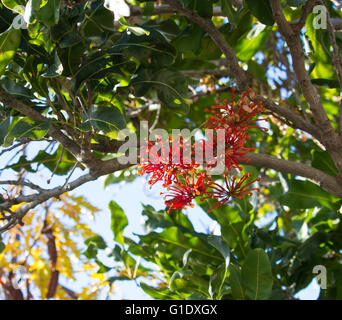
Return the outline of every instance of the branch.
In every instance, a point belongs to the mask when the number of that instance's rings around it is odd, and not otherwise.
[[[117,158],[106,161],[103,161],[95,159],[94,165],[95,169],[90,173],[84,175],[65,185],[56,187],[52,189],[42,189],[42,191],[38,193],[30,195],[21,195],[13,199],[9,199],[1,203],[0,204],[0,212],[9,211],[11,215],[4,217],[7,222],[4,226],[0,227],[0,234],[19,224],[23,225],[22,220],[28,212],[51,198],[57,198],[64,193],[75,189],[87,182],[95,180],[99,177],[105,175],[124,169],[132,165],[130,164],[121,165]],[[10,209],[14,204],[27,203],[22,206],[15,212],[11,212]]]
[[[306,22],[306,20],[308,16],[311,12],[314,6],[318,1],[316,0],[310,0],[306,2],[302,9],[302,11],[301,16],[299,20],[292,24],[291,23],[292,28],[295,33],[299,34],[301,30],[304,26]]]
[[[250,162],[244,162],[244,164],[259,167],[269,168],[286,173],[294,174],[300,176],[307,178],[311,180],[317,184],[322,188],[328,192],[339,198],[342,198],[342,186],[338,182],[336,178],[325,173],[317,169],[311,167],[302,163],[289,161],[277,158],[264,154],[259,154],[249,153],[245,156],[250,159]]]
[[[51,120],[43,116],[38,112],[23,103],[15,98],[4,90],[4,89],[0,87],[0,100],[4,105],[17,111],[33,120],[38,121],[47,122]],[[52,124],[51,124],[49,129],[48,134],[62,145],[69,151],[77,158],[79,157],[81,151],[79,146],[72,140],[65,135]]]
[[[327,17],[327,27],[329,35],[333,50],[333,56],[332,61],[334,66],[335,66],[340,86],[340,99],[339,126],[339,135],[342,136],[342,66],[341,68],[342,61],[341,61],[339,49],[337,44],[333,26],[332,24],[332,20],[329,14],[328,9],[326,9]],[[321,1],[319,2],[323,5],[325,4]]]
[[[152,12],[144,12],[145,8],[134,5],[133,5],[131,6],[130,7],[130,16],[146,16],[163,15],[176,14],[179,12],[174,7],[169,5],[165,5],[155,6]],[[336,31],[342,30],[342,19],[340,18],[332,18],[332,23]],[[213,16],[218,17],[223,17],[225,16],[222,11],[222,8],[219,6],[217,6],[213,8]],[[299,19],[291,22],[294,26],[298,24],[298,23],[302,24]],[[305,19],[305,15],[307,18],[307,12],[303,11],[301,19]],[[235,2],[240,2],[234,6],[239,7],[241,7],[243,3],[235,0]],[[308,5],[306,3],[306,5],[304,8]],[[294,27],[297,28],[299,27]]]
[[[289,109],[285,107],[283,107],[275,103],[271,100],[267,98],[265,98],[261,96],[257,96],[254,101],[262,101],[265,108],[266,108],[282,116],[292,123],[296,128],[305,131],[310,134],[318,140],[322,139],[321,138],[320,130],[313,124],[307,121],[303,118],[293,112]]]
[[[272,9],[274,18],[278,26],[280,32],[285,39],[290,51],[292,58],[294,70],[303,94],[309,106],[321,134],[319,139],[331,155],[338,169],[342,172],[342,141],[335,131],[320,100],[320,97],[318,91],[311,82],[309,75],[305,67],[305,58],[299,35],[295,33],[291,26],[286,19],[283,13],[280,0],[272,0],[270,2]],[[315,0],[308,0],[308,2],[315,2]],[[342,182],[342,176],[341,178],[341,184]]]

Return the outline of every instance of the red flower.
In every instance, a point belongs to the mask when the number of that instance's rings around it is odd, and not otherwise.
[[[183,144],[179,141],[173,151],[172,146],[172,139],[170,136],[168,143],[168,151],[162,138],[158,140],[154,146],[149,140],[148,142],[148,146],[142,148],[138,173],[141,175],[144,174],[152,174],[148,183],[152,186],[159,181],[163,181],[163,186],[168,187],[177,179],[177,175],[181,175],[188,174],[188,172],[193,172],[198,166],[192,161],[188,162],[184,161],[183,154]],[[161,148],[159,153],[157,149],[158,145]]]
[[[216,183],[212,183],[211,187],[213,191],[208,192],[209,196],[202,199],[210,198],[215,197],[218,201],[212,208],[218,208],[224,205],[231,203],[233,198],[237,198],[242,199],[246,195],[252,195],[251,191],[255,190],[258,191],[260,190],[257,188],[246,188],[256,181],[260,181],[260,178],[255,179],[247,183],[245,183],[248,178],[251,177],[251,172],[243,175],[239,180],[234,175],[231,180],[229,178],[226,173],[224,176],[225,183],[225,187],[222,186]]]
[[[208,167],[215,167],[220,160],[224,164],[228,171],[232,168],[238,168],[241,172],[242,168],[239,164],[243,161],[249,161],[249,159],[243,156],[247,153],[254,150],[255,148],[245,147],[245,141],[249,138],[246,128],[229,128],[229,130],[225,130],[223,137],[221,134],[215,135],[212,138],[205,142],[212,155],[216,155],[216,159],[214,159],[208,163]],[[225,146],[223,154],[214,154],[220,145]]]
[[[205,127],[212,129],[217,129],[224,128],[222,129],[235,128],[258,128],[267,131],[268,129],[259,126],[255,124],[258,121],[267,121],[267,119],[252,119],[260,112],[264,111],[264,107],[262,106],[262,102],[252,102],[248,97],[255,98],[255,93],[250,89],[244,92],[236,104],[234,100],[235,89],[233,87],[232,91],[232,95],[230,104],[229,105],[225,99],[224,105],[219,105],[213,106],[209,109],[205,109],[205,111],[210,113],[213,115],[207,119],[205,123]]]
[[[171,186],[169,189],[171,192],[164,197],[165,203],[168,208],[169,214],[173,210],[183,209],[188,206],[193,207],[192,200],[197,197],[205,194],[208,188],[211,183],[211,177],[207,176],[206,173],[200,173],[197,177],[196,174],[192,174],[192,180],[191,182],[188,176],[184,177],[184,181],[177,181],[175,186]]]

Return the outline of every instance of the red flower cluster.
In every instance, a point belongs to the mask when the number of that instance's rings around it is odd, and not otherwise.
[[[170,139],[165,143],[161,138],[154,144],[148,140],[147,146],[142,149],[139,167],[139,174],[150,174],[149,183],[152,187],[158,181],[163,181],[163,186],[170,192],[164,196],[165,203],[169,210],[179,210],[188,206],[193,207],[192,200],[199,196],[203,199],[215,198],[219,201],[212,208],[217,208],[231,202],[233,198],[242,198],[247,195],[251,195],[251,191],[258,189],[248,187],[260,178],[248,182],[247,180],[252,175],[248,173],[239,178],[227,174],[233,168],[237,168],[241,171],[240,162],[250,160],[244,156],[255,148],[246,147],[246,143],[250,138],[247,131],[251,128],[257,128],[267,131],[267,129],[257,125],[257,121],[267,119],[255,119],[258,114],[264,110],[261,102],[252,102],[256,95],[251,89],[245,91],[236,103],[234,99],[235,91],[233,87],[231,100],[229,104],[225,101],[223,105],[218,104],[204,111],[212,115],[204,122],[204,127],[208,129],[215,129],[215,134],[207,140],[200,141],[203,153],[205,148],[213,152],[221,145],[225,145],[223,155],[216,155],[213,162],[196,163],[193,151],[189,159],[184,158],[184,148],[183,141]],[[201,170],[199,166],[205,164],[207,169],[216,167],[219,161],[223,161],[226,170],[224,174],[224,186],[214,183],[208,171]]]

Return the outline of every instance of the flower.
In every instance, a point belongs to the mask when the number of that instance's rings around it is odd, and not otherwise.
[[[185,161],[184,156],[184,148],[182,142],[178,141],[173,145],[173,140],[170,136],[167,146],[162,138],[158,140],[154,146],[151,141],[146,142],[148,145],[142,147],[142,151],[140,157],[140,161],[138,173],[141,175],[144,174],[152,174],[148,183],[152,186],[159,181],[163,181],[163,187],[168,187],[177,179],[177,175],[185,175],[195,170],[198,166],[190,158],[190,161]],[[160,147],[160,152],[158,152],[158,147]]]
[[[224,178],[225,186],[222,186],[216,183],[212,183],[211,187],[213,191],[209,191],[207,197],[203,198],[203,200],[207,198],[216,198],[218,201],[211,210],[214,208],[218,208],[224,205],[231,203],[233,198],[237,198],[242,199],[246,195],[252,195],[251,191],[255,190],[258,191],[260,190],[257,188],[247,188],[256,181],[260,181],[260,178],[258,178],[246,183],[246,180],[251,177],[251,173],[246,173],[239,179],[234,176],[230,179],[225,173]]]
[[[192,175],[192,180],[191,182],[188,176],[184,176],[184,181],[177,180],[176,185],[169,188],[171,192],[164,197],[165,203],[169,210],[169,214],[173,210],[183,209],[188,206],[193,207],[192,200],[197,197],[206,194],[208,188],[211,183],[211,178],[204,172],[198,174],[194,173]]]
[[[205,122],[205,127],[212,129],[247,128],[247,129],[254,128],[258,128],[267,131],[267,128],[261,127],[255,124],[258,121],[267,121],[267,119],[253,119],[257,114],[264,111],[264,108],[261,101],[257,102],[252,102],[249,98],[255,98],[256,94],[250,89],[244,92],[241,97],[236,104],[234,101],[235,90],[233,87],[232,91],[232,95],[230,104],[225,100],[223,105],[219,104],[213,106],[209,109],[205,109],[205,111],[212,114]]]

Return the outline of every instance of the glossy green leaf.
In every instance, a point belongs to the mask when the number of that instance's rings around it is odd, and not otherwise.
[[[253,300],[265,300],[269,298],[272,291],[273,279],[270,261],[267,255],[263,249],[253,249],[248,252],[246,259],[242,267],[241,274],[243,284],[246,289],[246,293],[249,298]]]
[[[243,61],[249,61],[258,51],[262,50],[267,38],[268,38],[270,31],[269,29],[266,29],[260,33],[256,36],[255,37],[255,33],[251,32],[250,32],[242,37],[238,43],[235,48],[236,53],[238,58]]]
[[[95,236],[94,236],[85,240],[85,245],[87,245],[88,246],[86,251],[83,253],[88,259],[95,258],[96,258],[98,251],[98,249],[105,249],[107,246],[105,242],[101,236],[97,235]]]
[[[338,173],[338,169],[337,169],[333,160],[330,154],[326,151],[319,151],[315,150],[313,154],[313,158],[311,163],[312,167],[313,167],[322,171],[332,176],[336,176]]]
[[[29,0],[26,5],[25,9],[24,18],[27,23],[32,23],[35,19],[38,12],[39,11],[42,0]]]
[[[83,123],[80,127],[80,129],[85,131],[89,131],[92,127],[98,130],[102,131],[106,134],[110,134],[126,127],[126,123],[124,117],[118,108],[112,106],[108,106],[93,105],[88,111],[85,119]]]
[[[274,23],[273,15],[271,6],[270,5],[269,0],[257,0],[259,1],[251,0],[246,0],[247,5],[250,10],[255,17],[261,22],[266,25],[268,25],[272,26]]]
[[[19,47],[21,35],[21,30],[19,29],[8,29],[8,30],[0,35],[0,73],[1,75],[4,71],[7,65],[12,62],[12,60],[17,49]]]
[[[291,180],[289,184],[289,189],[287,193],[283,195],[282,200],[282,204],[286,205],[292,209],[314,208],[316,206],[326,206],[329,208],[335,208],[334,201],[334,197],[330,194],[319,187],[315,184],[309,181],[295,180]]]
[[[112,200],[109,204],[109,208],[111,213],[111,228],[113,232],[114,236],[114,240],[122,245],[124,244],[124,241],[122,233],[124,229],[128,224],[128,221],[126,216],[124,212],[120,206]]]
[[[231,0],[221,0],[222,11],[225,16],[228,17],[229,23],[234,24],[232,25],[237,25],[237,24],[239,20],[238,12],[233,8]]]
[[[8,130],[10,123],[10,119],[9,117],[1,121],[0,122],[0,144],[1,146],[4,142],[4,140],[8,132]]]
[[[40,8],[39,12],[37,13],[39,21],[43,22],[45,25],[49,26],[53,26],[58,23],[59,19],[60,13],[61,0],[47,0],[47,2],[44,6]]]
[[[10,131],[7,135],[5,139],[10,140],[14,139],[19,140],[23,138],[30,138],[34,140],[38,140],[44,137],[46,134],[50,126],[50,122],[40,122],[34,121],[27,119],[22,119],[24,120],[19,120]]]
[[[144,28],[137,26],[129,24],[124,17],[121,17],[119,21],[122,25],[126,26],[128,30],[132,32],[134,35],[138,36],[147,35],[147,37],[150,33],[150,31],[144,29]]]
[[[142,282],[140,284],[141,289],[146,293],[153,298],[163,300],[176,300],[178,299],[177,295],[175,295],[167,288],[160,288],[160,289],[152,287]]]
[[[237,300],[242,300],[246,299],[245,290],[245,289],[242,283],[241,275],[241,271],[238,267],[233,264],[230,264],[229,269],[229,283],[232,289],[232,296]]]
[[[47,78],[52,78],[60,76],[63,72],[63,66],[58,56],[57,52],[55,52],[55,55],[54,64],[49,67],[41,76]]]

